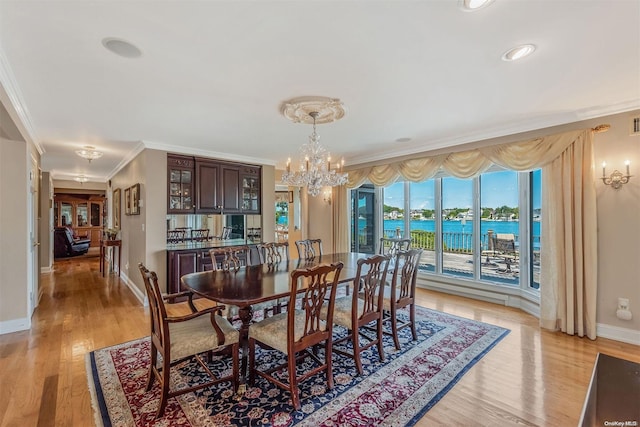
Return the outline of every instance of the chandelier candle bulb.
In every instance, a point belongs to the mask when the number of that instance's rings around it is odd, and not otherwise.
[[[606,166],[606,162],[603,161],[602,164],[602,169],[603,177],[607,176],[606,175],[605,170]]]
[[[625,161],[626,169],[626,173],[628,177],[630,174],[630,168],[629,170],[630,161],[628,160]]]
[[[287,167],[287,172],[291,172],[290,171],[291,158],[288,158],[287,160],[286,169]]]

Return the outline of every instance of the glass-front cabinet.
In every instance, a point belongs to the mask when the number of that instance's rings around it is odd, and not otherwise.
[[[54,223],[56,227],[66,227],[70,228],[73,234],[74,238],[83,239],[91,239],[91,246],[98,246],[102,236],[103,226],[106,214],[105,210],[104,197],[96,195],[70,194],[61,194],[55,196],[54,203]]]
[[[259,168],[243,167],[241,177],[241,186],[240,190],[241,194],[241,202],[242,204],[241,209],[243,213],[260,213],[261,205],[261,191],[260,170]]]
[[[193,158],[174,155],[169,155],[168,160],[168,205],[167,209],[168,213],[192,213],[194,208],[193,201],[194,170],[195,166]]]

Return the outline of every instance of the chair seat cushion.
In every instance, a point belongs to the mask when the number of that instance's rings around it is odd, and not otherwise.
[[[258,322],[250,325],[248,336],[254,339],[286,354],[287,352],[287,319],[288,313],[280,313]],[[306,317],[305,311],[301,310],[295,310],[295,320],[294,341],[298,341],[303,336]],[[322,330],[326,330],[326,322],[321,322],[320,327]]]
[[[392,296],[391,292],[391,288],[387,286],[386,285],[384,289],[383,310],[388,311],[392,310],[391,309],[391,296]],[[398,300],[399,296],[400,295],[398,291],[396,291],[395,299]]]
[[[352,330],[352,296],[346,296],[335,299],[333,323],[347,328]],[[359,298],[357,302],[358,306],[358,317],[364,312],[364,301]],[[325,303],[322,308],[320,317],[325,321],[327,316],[328,305]]]
[[[203,315],[187,321],[172,323],[169,324],[169,331],[171,339],[171,361],[218,348],[219,344],[216,332],[211,323],[211,315]],[[224,318],[217,315],[214,318],[225,336],[225,340],[224,345],[234,344],[239,342],[239,332]]]

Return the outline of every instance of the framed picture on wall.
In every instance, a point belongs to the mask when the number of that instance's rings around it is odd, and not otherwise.
[[[130,187],[124,190],[124,192],[125,215],[131,215],[131,194],[130,196],[131,191],[131,187]]]
[[[139,183],[134,185],[131,188],[131,214],[134,215],[139,215],[140,213],[140,205],[139,207],[140,199],[140,185]]]
[[[121,225],[121,190],[122,189],[118,188],[113,191],[113,196],[112,194],[113,199],[112,204],[113,202],[113,228],[120,229]]]

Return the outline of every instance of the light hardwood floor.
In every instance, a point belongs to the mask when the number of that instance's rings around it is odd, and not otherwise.
[[[146,311],[125,285],[113,274],[105,279],[100,276],[97,258],[56,261],[53,273],[42,275],[43,293],[31,330],[0,336],[0,426],[92,426],[94,421],[86,378],[85,355],[89,351],[148,335],[148,320]],[[598,351],[640,363],[640,347],[600,338],[594,341],[543,331],[539,328],[537,319],[518,310],[488,303],[421,290],[419,294],[420,305],[460,316],[494,324],[510,329],[511,333],[475,365],[420,421],[418,425],[477,426],[573,426],[577,425],[595,359]]]

